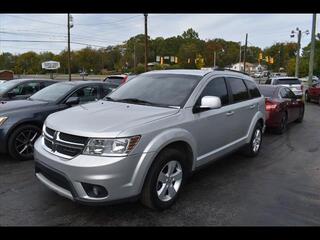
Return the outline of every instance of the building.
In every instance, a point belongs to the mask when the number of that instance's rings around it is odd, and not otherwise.
[[[0,70],[0,80],[12,80],[14,78],[14,74],[13,71],[7,70]]]

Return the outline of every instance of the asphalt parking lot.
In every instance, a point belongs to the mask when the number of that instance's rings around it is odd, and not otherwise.
[[[175,225],[193,226],[206,225],[210,226],[257,225],[279,226],[320,225],[320,106],[313,104],[307,104],[304,122],[300,124],[293,123],[285,134],[280,136],[266,133],[260,154],[257,158],[251,159],[246,158],[236,153],[226,157],[199,171],[188,181],[177,202],[172,208],[163,212],[158,212],[150,210],[137,203],[126,203],[117,205],[93,207],[80,205],[62,197],[49,190],[37,181],[34,175],[33,161],[19,162],[11,160],[8,156],[0,155],[0,226],[22,225],[27,226],[33,225],[37,226],[41,225],[114,226],[167,226]]]

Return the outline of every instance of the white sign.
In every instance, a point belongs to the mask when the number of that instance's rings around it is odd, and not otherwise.
[[[48,62],[43,62],[42,64],[42,68],[48,70],[52,70],[59,69],[60,67],[60,62],[54,61],[46,61]]]

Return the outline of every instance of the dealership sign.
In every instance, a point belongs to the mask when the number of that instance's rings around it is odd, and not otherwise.
[[[55,70],[60,68],[60,62],[54,61],[47,61],[42,63],[42,68],[48,70]]]

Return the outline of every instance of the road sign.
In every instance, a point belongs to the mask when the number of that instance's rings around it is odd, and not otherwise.
[[[54,61],[47,61],[42,63],[42,68],[48,70],[55,70],[60,68],[60,62]]]

